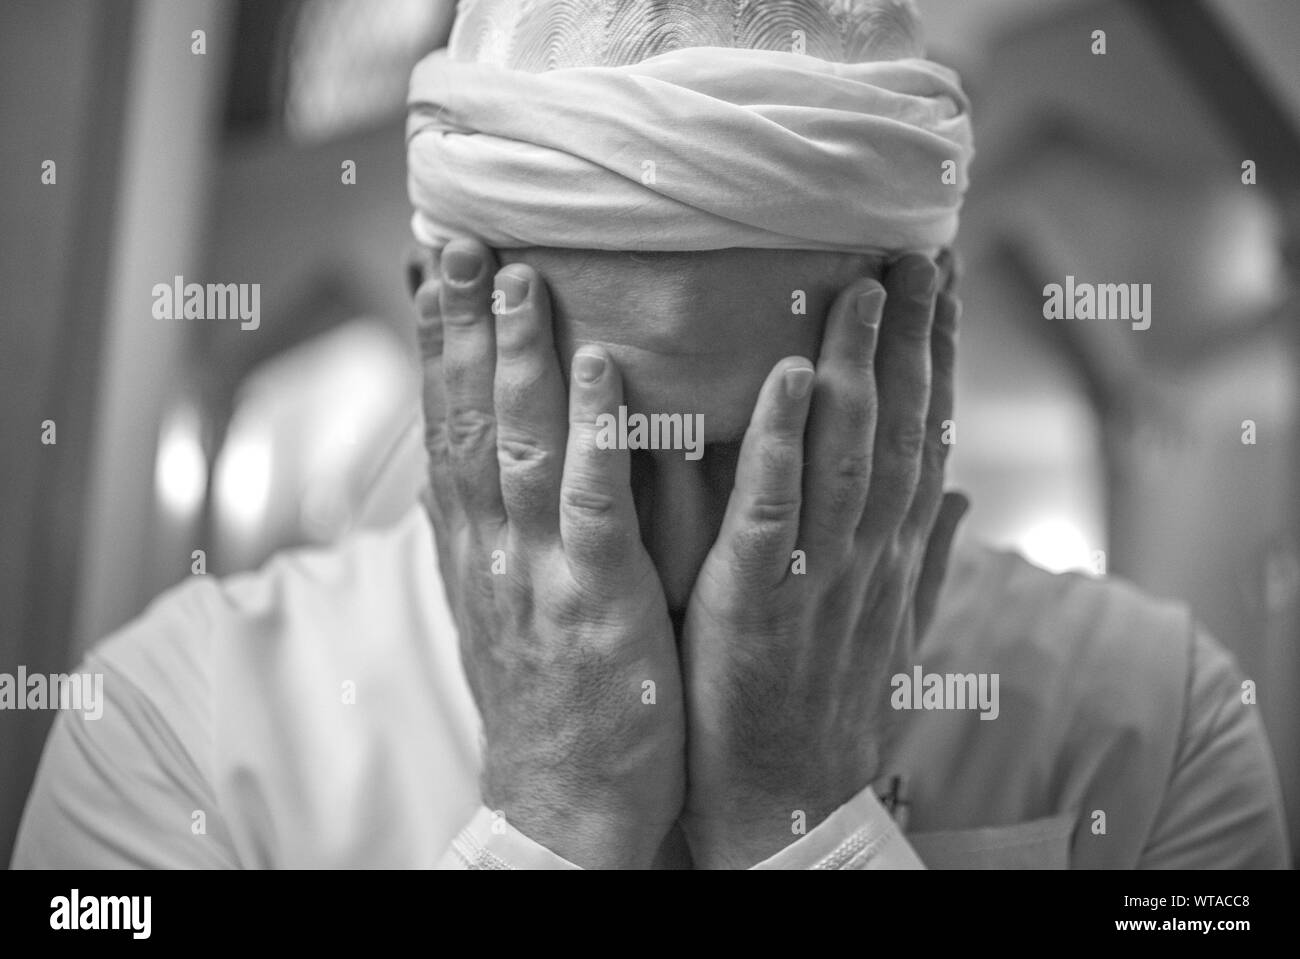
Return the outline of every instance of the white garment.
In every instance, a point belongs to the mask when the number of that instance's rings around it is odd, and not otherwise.
[[[98,722],[65,711],[54,724],[25,813],[12,864],[17,867],[429,867],[440,863],[491,866],[476,850],[498,850],[505,865],[565,865],[525,837],[494,833],[477,791],[479,718],[461,670],[456,633],[436,572],[436,555],[428,523],[418,506],[392,529],[359,533],[335,548],[281,553],[262,570],[221,580],[199,576],[158,598],[143,615],[93,651],[81,668],[104,673],[105,710]],[[961,711],[899,712],[876,791],[902,775],[910,825],[903,841],[869,790],[764,865],[769,868],[950,866],[1111,867],[1278,867],[1288,863],[1277,783],[1256,708],[1242,704],[1236,667],[1216,643],[1194,630],[1184,609],[1149,600],[1122,583],[1045,574],[1013,556],[982,552],[954,557],[934,625],[917,655],[927,672],[999,672],[1001,709],[995,722]],[[1107,815],[1105,833],[1095,832],[1096,810]]]

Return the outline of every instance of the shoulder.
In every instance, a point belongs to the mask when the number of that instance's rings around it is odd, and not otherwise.
[[[375,632],[390,636],[428,612],[430,564],[435,560],[431,537],[416,510],[390,528],[359,530],[333,546],[296,548],[276,553],[259,569],[223,577],[195,576],[159,595],[138,618],[94,647],[88,658],[108,666],[150,698],[184,712],[186,703],[209,699],[213,666],[241,654],[273,658],[301,647],[321,648],[339,640],[362,641]],[[376,603],[389,612],[382,623],[375,623]]]
[[[1075,711],[1072,722],[1091,720],[1101,724],[1126,723],[1136,731],[1168,729],[1170,716],[1177,722],[1188,693],[1194,631],[1191,612],[1181,603],[1152,597],[1123,579],[1044,571],[1014,553],[972,545],[954,557],[933,627],[922,647],[922,654],[946,659],[956,655],[981,660],[1002,671],[1003,691],[1058,710],[1068,703]]]
[[[92,649],[77,671],[103,675],[103,716],[95,722],[62,712],[48,740],[24,820],[14,865],[156,866],[266,864],[276,860],[273,838],[247,835],[248,826],[271,812],[262,805],[258,817],[245,814],[269,800],[265,790],[318,789],[336,781],[341,768],[332,747],[373,751],[383,709],[341,714],[349,683],[371,702],[411,700],[413,652],[439,621],[435,553],[424,516],[414,510],[391,528],[357,532],[333,547],[290,550],[276,555],[259,570],[226,577],[196,576],[158,596],[141,615]],[[447,666],[430,652],[420,663],[444,673]],[[202,813],[204,834],[193,831],[195,812]]]
[[[908,755],[936,760],[935,791],[964,796],[948,806],[961,821],[940,823],[936,828],[1002,825],[1069,813],[1075,816],[1070,861],[1084,866],[1127,867],[1163,862],[1206,865],[1268,861],[1258,850],[1276,842],[1280,828],[1276,779],[1263,729],[1253,706],[1243,703],[1240,673],[1233,658],[1196,623],[1185,604],[1152,597],[1122,579],[1046,572],[1013,553],[968,546],[954,558],[933,626],[917,653],[927,670],[998,674],[1001,706],[997,722],[970,722],[968,717],[937,717],[904,730]],[[995,769],[997,782],[981,781],[971,771]]]
[[[1174,763],[1186,708],[1193,632],[1189,613],[1179,605],[1150,598],[1126,582],[1042,571],[1015,554],[968,546],[953,557],[932,627],[915,653],[916,665],[929,674],[984,677],[995,696],[989,722],[970,710],[898,713],[894,717],[898,771],[916,780],[919,794],[912,825],[922,831],[1008,827],[1070,814],[1076,843],[1086,833],[1093,810],[1111,811],[1106,866],[1132,866],[1153,823]]]

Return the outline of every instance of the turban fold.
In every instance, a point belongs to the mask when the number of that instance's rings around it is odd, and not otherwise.
[[[850,251],[936,250],[954,240],[972,152],[968,103],[953,70],[918,58],[844,64],[786,51],[687,46],[628,65],[570,67],[535,73],[454,59],[443,49],[420,61],[411,78],[407,121],[408,183],[416,239],[435,248],[456,237],[473,236],[498,249],[539,246],[610,250],[705,250],[737,247]]]

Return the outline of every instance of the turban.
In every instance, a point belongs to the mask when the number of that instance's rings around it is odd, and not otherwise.
[[[938,249],[954,240],[972,150],[968,103],[954,71],[919,57],[847,63],[781,50],[686,45],[630,64],[561,67],[537,72],[457,58],[439,49],[417,65],[411,78],[407,128],[408,185],[416,239],[435,248],[456,237],[474,236],[499,249],[536,246],[610,250],[705,250],[737,247],[865,252]]]

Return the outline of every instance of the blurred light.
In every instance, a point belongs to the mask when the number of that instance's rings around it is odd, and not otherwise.
[[[216,467],[215,496],[220,513],[240,532],[250,534],[258,531],[265,521],[272,483],[273,452],[271,438],[265,428],[237,421],[232,426]]]
[[[161,429],[155,464],[155,494],[165,510],[175,521],[187,522],[195,518],[205,496],[208,474],[208,465],[201,441],[201,424],[197,408],[190,402],[182,402],[171,409],[166,415]]]
[[[1030,562],[1052,572],[1062,572],[1070,570],[1092,571],[1094,551],[1080,525],[1068,518],[1059,516],[1043,519],[1030,526],[1014,540],[1014,546]]]
[[[1285,275],[1278,224],[1272,210],[1253,195],[1239,189],[1227,194],[1217,196],[1209,201],[1215,228],[1204,235],[1200,244],[1204,275],[1212,279],[1206,292],[1210,300],[1205,308],[1214,315],[1249,316],[1277,301],[1285,293]]]

